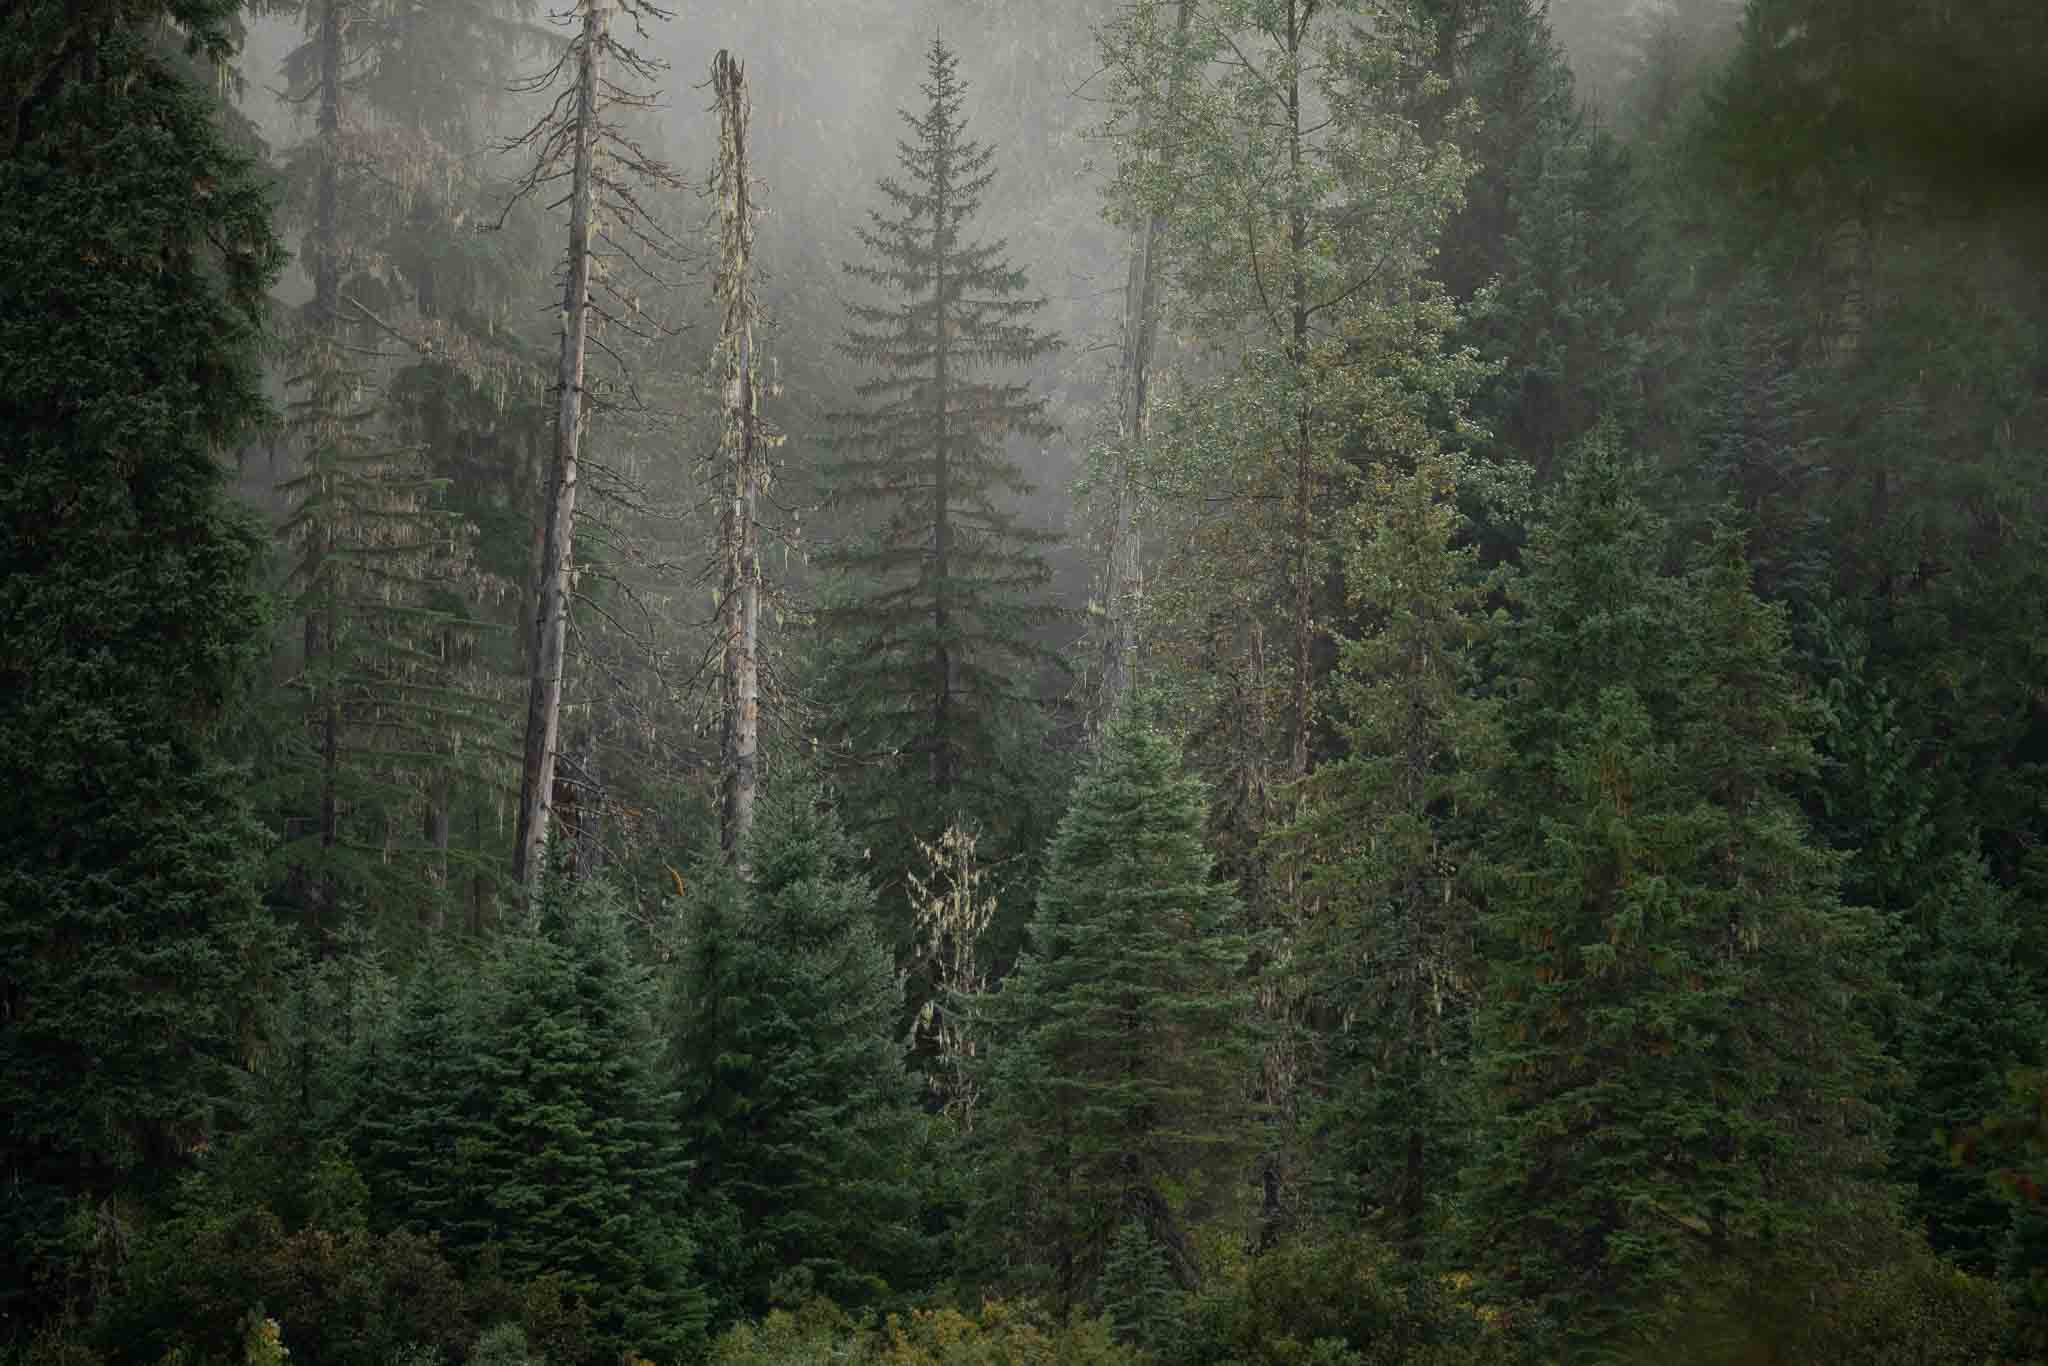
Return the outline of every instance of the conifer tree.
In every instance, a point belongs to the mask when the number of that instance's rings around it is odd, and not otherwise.
[[[1030,930],[1028,952],[995,998],[989,1101],[974,1140],[983,1158],[975,1239],[1002,1258],[999,1280],[1048,1289],[1062,1308],[1093,1303],[1112,1243],[1131,1220],[1164,1252],[1178,1286],[1193,1289],[1201,1276],[1187,1235],[1234,1173],[1247,1142],[1246,944],[1231,891],[1211,879],[1199,781],[1183,773],[1178,747],[1127,708],[1079,786],[1056,838]],[[1127,1270],[1140,1260],[1127,1235],[1118,1262]]]
[[[572,884],[559,857],[550,865],[527,922],[506,933],[484,968],[474,1018],[469,1141],[458,1141],[460,1191],[474,1215],[452,1231],[456,1246],[495,1248],[500,1268],[520,1281],[553,1272],[591,1311],[599,1342],[613,1350],[632,1349],[663,1364],[685,1359],[697,1344],[706,1314],[686,1231],[686,1180],[680,1141],[672,1126],[674,1092],[664,1089],[650,975],[633,961],[614,895],[598,881]],[[458,1172],[436,1172],[443,1184],[458,1180]]]
[[[837,501],[876,514],[865,534],[829,550],[821,562],[856,579],[851,598],[822,613],[823,628],[852,647],[840,687],[854,749],[865,755],[901,753],[925,765],[932,792],[996,782],[993,758],[1013,715],[1028,704],[1036,669],[1051,657],[1031,631],[1056,615],[1041,595],[1051,574],[1040,550],[1054,538],[1023,523],[1013,501],[1032,487],[1004,446],[1012,437],[1047,437],[1054,430],[1026,384],[986,377],[991,368],[1026,366],[1053,353],[1059,343],[1027,322],[1046,301],[1025,294],[1027,277],[1003,258],[1004,242],[975,242],[965,236],[994,177],[994,148],[966,137],[965,92],[954,53],[936,36],[926,54],[925,108],[901,111],[912,135],[898,146],[904,178],[878,182],[887,207],[870,212],[870,226],[855,230],[872,259],[844,267],[851,278],[897,295],[895,302],[854,304],[844,351],[877,373],[858,388],[867,408],[842,415],[829,475]]]
[[[266,291],[283,261],[258,170],[221,135],[215,101],[183,79],[173,42],[223,64],[234,50],[236,5],[208,0],[38,3],[11,8],[0,36],[0,348],[8,378],[0,394],[0,754],[0,1189],[0,1318],[24,1327],[55,1307],[57,1239],[73,1204],[122,1197],[122,1221],[163,1194],[233,1111],[264,930],[254,888],[263,842],[219,753],[222,720],[245,686],[264,618],[255,580],[264,538],[228,498],[220,463],[265,415],[258,360]]]
[[[1308,895],[1317,908],[1302,946],[1322,1031],[1321,1104],[1314,1128],[1334,1213],[1373,1218],[1408,1256],[1420,1257],[1451,1201],[1465,1136],[1470,1014],[1478,991],[1477,904],[1467,865],[1493,753],[1493,709],[1467,693],[1469,654],[1486,627],[1480,608],[1493,583],[1476,567],[1477,550],[1460,546],[1454,465],[1440,458],[1407,473],[1376,467],[1356,515],[1358,540],[1345,560],[1347,592],[1365,620],[1356,637],[1339,640],[1337,711],[1350,754],[1317,770],[1304,814],[1291,833],[1308,855]]]
[[[290,554],[286,585],[303,655],[294,684],[302,699],[306,738],[277,776],[286,835],[282,856],[308,889],[315,920],[329,918],[343,890],[376,887],[380,903],[417,903],[431,923],[442,911],[433,893],[449,883],[450,803],[457,787],[489,790],[507,719],[479,655],[483,598],[505,594],[472,560],[475,529],[454,505],[419,424],[386,401],[392,387],[417,402],[416,366],[479,375],[486,366],[465,329],[446,320],[467,302],[453,222],[476,209],[474,180],[442,138],[471,136],[480,101],[457,89],[409,90],[422,65],[444,70],[461,38],[482,49],[469,60],[502,62],[516,32],[515,0],[472,0],[434,10],[395,12],[357,0],[307,0],[299,6],[308,38],[284,60],[289,97],[315,114],[314,134],[287,155],[288,210],[305,228],[304,258],[315,289],[289,332],[286,427],[295,459],[278,487],[289,509],[279,532]]]
[[[1980,1172],[1956,1165],[1949,1147],[2005,1101],[2008,1077],[2019,1069],[2041,1066],[2048,1046],[2048,1019],[2019,951],[2021,901],[1994,882],[1981,862],[1955,856],[1932,868],[1922,868],[1924,890],[1906,930],[1915,998],[1897,1050],[1911,1080],[1899,1106],[1893,1170],[1909,1187],[1908,1208],[1925,1229],[1931,1248],[1976,1275],[1993,1273],[2012,1227],[2014,1209],[2001,1193],[1986,1186]]]
[[[350,1144],[369,1191],[372,1216],[381,1228],[440,1234],[453,1246],[481,1235],[467,1164],[476,1145],[484,1140],[475,1058],[487,1045],[477,1036],[476,999],[464,986],[460,966],[444,943],[431,943],[406,980],[383,1027],[355,1046]]]
[[[763,1314],[777,1304],[821,1294],[849,1307],[903,1288],[921,1269],[913,1152],[922,1122],[896,1033],[903,992],[874,926],[873,898],[837,820],[814,787],[794,785],[764,795],[748,848],[749,882],[727,867],[707,868],[694,891],[674,1044],[683,1083],[675,1120],[684,1140],[705,1262],[720,1320]]]
[[[1882,1068],[1855,998],[1879,944],[1872,920],[1836,900],[1836,860],[1810,845],[1785,786],[1811,767],[1815,712],[1789,672],[1783,615],[1753,597],[1738,538],[1723,533],[1685,576],[1663,574],[1664,530],[1636,495],[1625,467],[1603,439],[1587,446],[1532,539],[1517,596],[1526,613],[1508,635],[1502,821],[1485,848],[1487,983],[1475,1026],[1476,1070],[1487,1112],[1465,1183],[1468,1248],[1497,1289],[1534,1301],[1581,1351],[1598,1352],[1635,1333],[1652,1337],[1678,1297],[1739,1293],[1791,1250],[1824,1266],[1844,1248],[1874,1247],[1888,1226],[1873,1170],[1881,1133],[1870,1099]]]

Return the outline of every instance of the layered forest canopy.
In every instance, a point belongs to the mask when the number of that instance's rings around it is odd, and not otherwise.
[[[9,1366],[576,1366],[800,1363],[1954,1363],[2048,1360],[2048,113],[2048,8],[2023,0],[22,0],[0,38],[0,1361]]]

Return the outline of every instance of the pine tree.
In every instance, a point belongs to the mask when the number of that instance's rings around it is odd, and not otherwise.
[[[1014,715],[1029,706],[1035,670],[1051,658],[1031,632],[1056,616],[1041,594],[1051,574],[1040,551],[1053,537],[1024,525],[1012,501],[1032,488],[1004,445],[1013,437],[1047,437],[1054,431],[1026,384],[978,377],[991,368],[1029,365],[1052,354],[1058,344],[1027,321],[1046,301],[1025,295],[1027,277],[1004,259],[1002,242],[974,242],[964,237],[993,178],[994,148],[966,137],[965,92],[955,55],[936,37],[926,55],[925,109],[901,112],[912,133],[898,153],[905,178],[878,182],[886,203],[857,234],[873,260],[845,266],[851,278],[895,293],[898,302],[852,304],[846,354],[879,372],[858,389],[868,408],[841,416],[831,477],[838,502],[878,513],[866,535],[829,550],[821,562],[857,579],[851,598],[822,613],[822,628],[853,647],[839,687],[854,749],[861,753],[911,755],[927,766],[930,790],[942,797],[959,785],[997,786],[996,755]]]
[[[617,902],[601,882],[572,884],[558,858],[542,882],[528,922],[509,931],[495,947],[479,982],[468,1088],[472,1139],[457,1142],[463,1195],[471,1204],[473,1219],[453,1230],[456,1247],[492,1246],[503,1271],[518,1281],[552,1273],[590,1309],[600,1346],[636,1351],[666,1365],[694,1352],[705,1320],[705,1296],[695,1281],[686,1223],[686,1172],[672,1120],[675,1095],[664,1088],[650,974],[632,960]],[[445,1184],[458,1173],[437,1170],[434,1178]]]
[[[1309,868],[1306,893],[1316,909],[1302,947],[1324,1036],[1316,1140],[1337,1216],[1374,1216],[1406,1255],[1421,1257],[1448,1204],[1465,1140],[1470,1015],[1478,987],[1477,904],[1467,867],[1494,743],[1491,706],[1467,693],[1470,651],[1486,627],[1480,608],[1494,582],[1477,570],[1475,549],[1460,546],[1454,465],[1436,459],[1407,474],[1378,467],[1357,514],[1357,540],[1346,560],[1346,581],[1353,607],[1368,619],[1356,638],[1339,640],[1338,727],[1351,752],[1313,775],[1309,804],[1289,837],[1301,842]]]
[[[291,98],[315,112],[314,134],[286,156],[287,210],[305,227],[305,259],[315,290],[289,333],[286,428],[296,457],[278,486],[288,510],[279,532],[290,554],[286,585],[303,664],[291,684],[302,700],[304,737],[273,778],[287,836],[282,852],[318,920],[330,920],[344,892],[395,907],[411,902],[429,924],[444,911],[435,893],[450,883],[452,793],[501,783],[507,713],[481,651],[486,598],[505,594],[473,561],[474,527],[453,502],[416,415],[386,401],[393,388],[416,405],[421,367],[479,376],[489,367],[457,319],[466,300],[454,221],[476,209],[474,179],[442,137],[473,136],[477,101],[445,86],[429,94],[403,89],[420,64],[446,63],[458,35],[474,42],[471,60],[503,62],[513,23],[491,2],[399,13],[353,0],[305,0],[299,6],[308,37],[283,63]]]
[[[848,1307],[902,1289],[921,1272],[913,1153],[922,1123],[896,1034],[902,994],[889,953],[874,931],[873,895],[836,820],[813,787],[794,785],[764,795],[747,851],[751,879],[742,885],[730,868],[707,868],[694,888],[674,1044],[683,1084],[675,1116],[690,1167],[707,1270],[723,1322],[820,1293]]]
[[[1177,746],[1127,709],[1079,786],[1055,840],[1024,957],[995,998],[988,1102],[974,1138],[983,1163],[974,1239],[1003,1260],[1000,1280],[1047,1287],[1062,1309],[1095,1302],[1106,1257],[1119,1229],[1134,1219],[1165,1253],[1179,1287],[1194,1288],[1200,1275],[1187,1235],[1233,1176],[1249,1137],[1243,1090],[1250,1058],[1245,1031],[1247,947],[1232,894],[1210,878],[1211,860],[1200,840],[1205,818],[1199,782],[1183,773]]]
[[[433,943],[412,970],[397,997],[390,1020],[353,1048],[352,1111],[348,1122],[350,1145],[370,1194],[370,1211],[379,1228],[440,1234],[453,1246],[475,1239],[480,1233],[468,1161],[486,1136],[479,1123],[484,1098],[477,1094],[476,1058],[486,1045],[477,1035],[476,1002],[453,955],[444,944]]]
[[[1922,873],[1924,890],[1907,928],[1916,1000],[1897,1050],[1911,1080],[1901,1104],[1893,1154],[1894,1173],[1910,1184],[1908,1208],[1925,1228],[1931,1248],[1976,1275],[1993,1273],[2014,1222],[2012,1206],[1975,1171],[1956,1166],[1948,1148],[2006,1100],[2007,1080],[2015,1071],[2048,1062],[2048,1017],[2018,951],[2022,915],[2018,897],[1996,885],[1981,862],[1955,857]]]
[[[0,1316],[27,1325],[47,1310],[59,1234],[68,1212],[91,1205],[122,1226],[169,1187],[233,1112],[264,933],[254,887],[263,841],[219,755],[222,720],[244,688],[264,621],[256,582],[263,536],[229,501],[220,460],[265,416],[258,360],[267,289],[283,261],[258,169],[225,142],[210,95],[186,82],[158,24],[177,17],[193,52],[224,63],[233,50],[235,5],[71,2],[14,6],[0,39],[0,352],[9,379],[0,393],[0,622],[0,739],[6,795],[0,802],[0,1188]]]
[[[1811,768],[1815,712],[1789,672],[1783,615],[1753,597],[1738,538],[1722,534],[1687,575],[1663,574],[1664,534],[1604,439],[1586,447],[1532,539],[1517,597],[1525,612],[1504,643],[1509,677],[1500,829],[1485,847],[1487,988],[1474,1024],[1476,1068],[1488,1111],[1466,1179],[1466,1246],[1498,1290],[1534,1301],[1581,1351],[1598,1352],[1635,1333],[1653,1338],[1677,1297],[1740,1293],[1792,1249],[1824,1266],[1841,1246],[1873,1247],[1887,1224],[1872,1171],[1880,1136],[1870,1098],[1882,1069],[1855,997],[1878,943],[1872,919],[1837,902],[1835,859],[1810,845],[1786,785]]]

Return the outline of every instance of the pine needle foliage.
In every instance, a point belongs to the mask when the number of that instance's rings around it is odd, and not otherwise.
[[[517,1281],[552,1274],[592,1311],[595,1340],[612,1351],[631,1349],[666,1366],[694,1353],[707,1312],[686,1233],[686,1180],[680,1143],[670,1121],[676,1096],[664,1087],[651,976],[633,961],[619,907],[602,882],[573,883],[560,857],[551,861],[527,921],[507,932],[485,964],[472,1019],[470,1134],[458,1137],[459,1166],[441,1179],[461,1182],[475,1212],[456,1228],[455,1242],[494,1249],[500,1269]]]
[[[1457,543],[1468,526],[1457,510],[1456,463],[1439,457],[1408,471],[1375,465],[1353,519],[1354,539],[1344,560],[1350,607],[1361,619],[1355,634],[1338,642],[1336,727],[1350,753],[1312,774],[1305,810],[1288,837],[1301,843],[1311,912],[1301,954],[1314,1014],[1324,1026],[1313,1127],[1326,1208],[1337,1218],[1373,1218],[1391,1242],[1417,1258],[1441,1226],[1465,1141],[1470,1014],[1478,991],[1477,901],[1467,868],[1495,752],[1494,707],[1469,691],[1473,649],[1489,627],[1482,605],[1500,577],[1480,572],[1476,547]]]
[[[0,429],[0,747],[0,1278],[0,1322],[25,1330],[65,1292],[50,1260],[71,1202],[121,1199],[129,1212],[163,1194],[232,1114],[265,943],[254,878],[263,843],[219,754],[223,720],[244,689],[262,631],[261,530],[231,504],[220,461],[265,415],[258,360],[265,293],[283,262],[258,169],[224,141],[208,93],[188,86],[155,40],[161,18],[184,19],[192,46],[225,58],[234,25],[231,5],[142,3],[13,5],[0,31],[0,71],[8,94],[0,136]]]
[[[1005,1258],[998,1278],[1049,1291],[1063,1309],[1091,1303],[1117,1231],[1134,1219],[1164,1251],[1178,1285],[1191,1289],[1200,1276],[1186,1237],[1191,1220],[1216,1210],[1251,1131],[1243,1100],[1250,1055],[1245,1035],[1247,947],[1231,890],[1215,882],[1201,836],[1206,817],[1199,782],[1183,772],[1178,745],[1127,711],[1112,724],[1102,753],[1080,783],[1056,838],[1029,934],[1029,951],[995,998],[991,1098],[974,1140],[985,1159],[977,1241]]]
[[[1576,1354],[1595,1360],[1631,1336],[1651,1338],[1686,1294],[1742,1293],[1773,1260],[1795,1251],[1816,1266],[1878,1246],[1891,1226],[1875,1172],[1881,1135],[1871,1100],[1884,1072],[1857,1002],[1880,942],[1870,917],[1837,901],[1837,859],[1810,844],[1787,787],[1812,766],[1817,709],[1790,673],[1784,614],[1753,596],[1738,536],[1720,535],[1683,575],[1663,572],[1664,528],[1637,496],[1629,469],[1603,437],[1584,448],[1532,539],[1516,596],[1525,613],[1508,635],[1502,821],[1482,851],[1488,981],[1474,1024],[1475,1070],[1487,1110],[1466,1180],[1467,1246],[1495,1289],[1531,1301],[1562,1327]]]
[[[867,406],[838,416],[830,478],[838,502],[877,513],[867,533],[824,554],[825,565],[855,578],[855,591],[821,617],[827,633],[859,642],[843,681],[856,751],[923,756],[934,788],[942,792],[961,782],[986,782],[1004,711],[1026,705],[1035,669],[1053,658],[1031,633],[1057,616],[1043,596],[1051,574],[1040,550],[1056,538],[1024,524],[1014,503],[1033,487],[1005,448],[1011,438],[1047,438],[1055,431],[1028,385],[987,376],[993,368],[1026,366],[1051,355],[1060,344],[1027,321],[1047,301],[1027,294],[1027,276],[1006,261],[1004,241],[972,242],[964,235],[994,177],[994,148],[966,137],[965,92],[955,55],[936,36],[927,52],[924,110],[901,112],[911,132],[898,146],[903,175],[878,182],[885,202],[856,233],[872,259],[844,266],[850,278],[898,297],[893,302],[849,304],[852,321],[842,350],[877,373],[856,390]]]
[[[794,784],[764,793],[746,851],[752,875],[743,885],[729,867],[707,868],[694,891],[674,1043],[683,1084],[675,1114],[690,1166],[705,1260],[722,1322],[822,1294],[848,1307],[873,1301],[920,1272],[914,1151],[923,1122],[896,1032],[902,993],[889,952],[874,930],[874,899],[836,818],[815,787]]]

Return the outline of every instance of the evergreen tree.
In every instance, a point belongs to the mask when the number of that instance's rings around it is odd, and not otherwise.
[[[663,1088],[651,977],[632,960],[617,902],[601,882],[571,883],[558,857],[548,870],[527,922],[510,930],[494,948],[480,981],[467,1088],[473,1137],[456,1143],[460,1169],[436,1169],[430,1179],[470,1203],[474,1217],[450,1231],[454,1245],[472,1252],[485,1243],[495,1250],[498,1266],[516,1281],[552,1273],[592,1311],[596,1342],[609,1351],[631,1349],[666,1364],[694,1352],[706,1317],[703,1291],[695,1282],[686,1223],[686,1178],[680,1141],[673,1128],[674,1093]]]
[[[1811,846],[1784,786],[1811,768],[1815,712],[1789,672],[1784,618],[1752,596],[1738,538],[1723,534],[1689,574],[1663,574],[1664,529],[1639,500],[1625,467],[1602,439],[1587,446],[1532,539],[1517,596],[1525,614],[1508,636],[1502,823],[1486,847],[1488,981],[1475,1026],[1476,1068],[1489,1110],[1467,1178],[1466,1246],[1497,1289],[1535,1302],[1582,1352],[1608,1350],[1633,1333],[1651,1337],[1681,1297],[1743,1293],[1770,1260],[1797,1251],[1810,1267],[1828,1263],[1830,1246],[1874,1248],[1886,1226],[1873,1172],[1879,1125],[1870,1103],[1880,1064],[1854,997],[1879,945],[1870,917],[1837,903],[1835,860]]]
[[[380,1228],[442,1234],[453,1246],[485,1236],[467,1165],[487,1136],[479,1123],[485,1098],[477,1094],[476,1058],[486,1045],[477,1034],[476,1001],[447,947],[432,943],[403,983],[388,1021],[354,1046],[350,1138],[357,1165],[369,1189],[371,1214]]]
[[[485,327],[473,312],[451,221],[477,209],[474,179],[442,137],[471,137],[478,101],[454,89],[408,93],[409,79],[448,60],[458,38],[469,38],[483,78],[506,62],[514,23],[481,2],[399,13],[353,0],[304,0],[306,39],[283,63],[292,99],[315,112],[315,133],[286,157],[287,210],[305,227],[304,258],[315,289],[291,330],[286,424],[297,460],[278,486],[289,510],[279,532],[290,554],[286,581],[303,660],[294,684],[304,707],[304,739],[280,763],[287,861],[316,920],[330,920],[343,893],[376,888],[379,905],[419,905],[421,920],[441,918],[433,893],[448,884],[452,837],[449,805],[456,787],[488,788],[508,719],[479,657],[481,598],[502,592],[471,560],[475,529],[454,505],[417,421],[400,421],[384,395],[400,379],[409,402],[419,397],[408,371],[443,356],[438,369],[480,375],[489,364],[467,338]],[[406,345],[397,367],[375,358],[392,339]]]
[[[1027,277],[1003,258],[1004,242],[971,242],[965,236],[993,179],[994,148],[966,137],[965,92],[954,54],[936,36],[926,54],[925,108],[901,113],[912,134],[898,149],[904,176],[878,182],[886,203],[857,234],[873,260],[845,266],[850,277],[898,295],[896,303],[852,304],[846,354],[879,372],[858,388],[868,408],[841,416],[831,477],[838,502],[877,513],[865,535],[829,550],[822,563],[856,578],[852,594],[823,612],[822,627],[852,646],[836,684],[852,746],[863,755],[906,755],[927,766],[930,790],[943,800],[957,786],[999,786],[998,750],[1031,698],[1036,669],[1051,658],[1032,631],[1056,616],[1041,595],[1050,575],[1040,550],[1054,538],[1023,523],[1013,502],[1032,488],[1005,446],[1012,437],[1048,437],[1054,430],[1026,384],[979,377],[995,367],[1028,365],[1051,354],[1059,344],[1027,321],[1046,301],[1026,295]],[[917,820],[914,827],[936,829],[943,821]]]
[[[903,993],[873,922],[873,895],[835,818],[812,787],[794,785],[764,794],[746,852],[752,875],[744,885],[728,867],[705,867],[692,899],[675,1041],[683,1085],[675,1113],[690,1166],[703,1254],[722,1322],[820,1294],[849,1307],[904,1288],[922,1271],[914,1152],[922,1123],[896,1034]]]
[[[1925,887],[1908,927],[1917,996],[1898,1050],[1911,1079],[1898,1112],[1893,1169],[1909,1186],[1909,1209],[1925,1228],[1931,1248],[1976,1275],[1995,1272],[2013,1222],[2013,1207],[1973,1171],[1957,1167],[1948,1147],[2005,1101],[2009,1075],[2043,1063],[2048,1031],[2036,984],[2019,957],[2020,907],[2017,896],[1996,886],[1981,863],[1954,857],[1922,873]]]
[[[1188,1237],[1192,1223],[1211,1211],[1248,1144],[1245,943],[1232,893],[1211,879],[1199,782],[1183,773],[1178,747],[1126,708],[1077,790],[1055,840],[1024,957],[996,997],[990,1097],[974,1136],[982,1161],[975,1244],[1000,1258],[999,1280],[1047,1287],[1063,1309],[1098,1302],[1097,1283],[1118,1230],[1134,1220],[1167,1257],[1177,1284],[1192,1289],[1200,1275]],[[1138,1259],[1128,1244],[1118,1260],[1128,1271]]]
[[[13,7],[0,40],[0,353],[8,378],[0,397],[0,740],[6,797],[0,801],[0,1317],[24,1327],[55,1306],[57,1241],[67,1214],[88,1202],[119,1228],[165,1191],[232,1113],[264,935],[254,889],[263,842],[218,754],[221,721],[242,690],[264,620],[253,576],[262,558],[262,534],[227,500],[221,461],[265,414],[257,360],[265,293],[283,259],[257,168],[224,141],[212,99],[183,80],[158,24],[179,20],[193,51],[225,62],[234,41],[234,5],[203,0],[164,4],[63,2]]]
[[[1419,1258],[1433,1241],[1459,1168],[1467,1123],[1470,1012],[1477,992],[1476,906],[1467,865],[1492,756],[1492,708],[1467,694],[1468,654],[1485,626],[1479,607],[1493,583],[1476,569],[1476,550],[1459,546],[1454,466],[1440,459],[1405,474],[1378,467],[1357,514],[1358,539],[1346,561],[1346,589],[1367,622],[1356,638],[1339,640],[1338,728],[1351,752],[1313,775],[1309,805],[1293,830],[1308,863],[1307,896],[1315,908],[1303,945],[1317,1015],[1324,1024],[1316,1137],[1336,1217],[1372,1216],[1405,1254]]]

